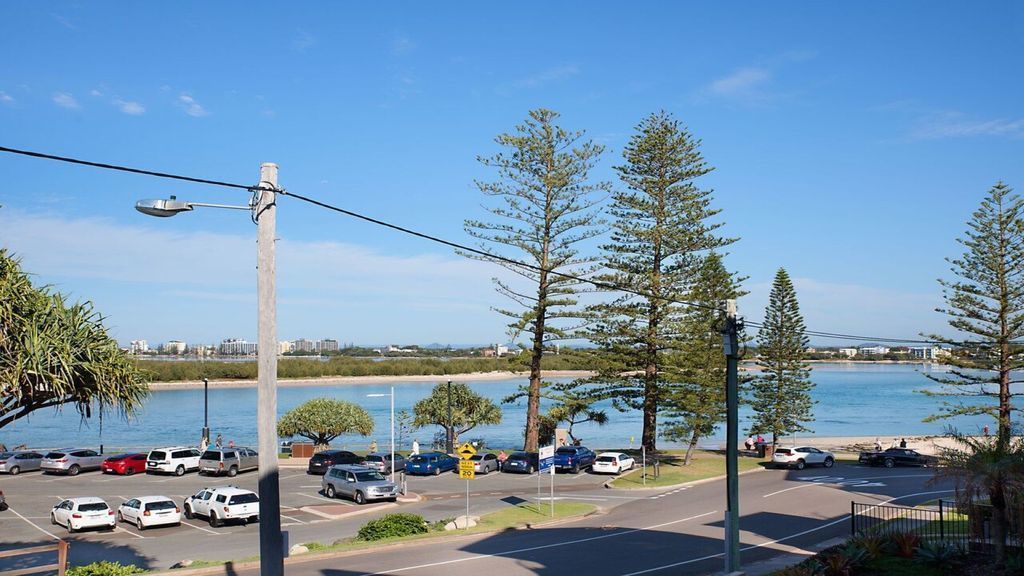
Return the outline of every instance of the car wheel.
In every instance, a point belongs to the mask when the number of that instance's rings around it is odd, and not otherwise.
[[[827,468],[831,468],[834,464],[834,459],[831,457],[827,457],[824,461],[824,467]]]
[[[332,499],[336,498],[336,491],[333,485],[332,484],[328,484],[327,489],[326,487],[325,493],[327,497]]]
[[[68,471],[68,474],[72,476],[77,476],[80,472],[80,468],[81,467],[76,464],[71,466]]]
[[[234,477],[237,475],[238,471],[237,467],[233,466],[231,466],[228,470],[227,475],[230,477]]]
[[[116,518],[117,522],[123,522],[124,520],[124,518],[121,512],[119,510],[116,515]]]
[[[184,475],[185,473],[185,469],[184,465],[178,465],[175,470],[175,475],[180,477]]]
[[[580,468],[578,464],[574,464],[574,465],[571,470],[572,475],[573,474],[577,474],[580,472]]]
[[[20,470],[19,466],[14,466],[9,470],[9,474],[13,476],[19,474]]]
[[[125,470],[125,475],[129,476],[134,475],[135,471],[134,468],[130,467],[127,467]]]
[[[184,507],[184,515],[186,519],[193,519],[194,515],[190,506],[186,505]]]
[[[441,472],[440,468],[439,467],[435,467],[433,471],[433,475],[438,476]]]
[[[70,534],[74,533],[74,528],[72,523],[69,518],[66,527],[67,532]]]
[[[802,470],[805,468],[806,464],[804,460],[803,459],[799,459],[795,464],[796,469],[798,470]]]
[[[221,522],[217,516],[216,512],[212,511],[211,510],[209,518],[209,526],[216,528],[221,526]]]
[[[360,491],[356,491],[354,496],[354,500],[356,504],[362,505],[366,503],[366,500],[364,494]]]
[[[145,527],[141,518],[137,518],[136,521],[136,526],[139,531],[143,531]]]
[[[50,521],[52,525],[58,525],[58,523],[53,513],[51,513],[50,517]]]
[[[884,466],[887,468],[893,468],[895,464],[895,463],[894,459],[888,458],[884,460]]]
[[[534,467],[531,465],[530,464],[527,468],[527,474],[533,474],[534,472]]]

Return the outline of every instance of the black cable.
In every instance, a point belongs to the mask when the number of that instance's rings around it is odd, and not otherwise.
[[[7,152],[36,158],[59,161],[74,164],[144,175],[203,184],[247,190],[260,190],[273,191],[266,188],[254,188],[253,186],[192,177],[141,169],[84,160],[0,146],[0,152]]]

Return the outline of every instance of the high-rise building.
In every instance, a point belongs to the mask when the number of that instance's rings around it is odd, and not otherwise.
[[[220,353],[226,355],[252,355],[257,353],[257,343],[248,342],[243,339],[224,339],[220,346]]]
[[[289,341],[280,341],[278,345],[278,354],[286,354],[294,350],[294,343]]]
[[[165,354],[169,354],[180,355],[185,353],[187,346],[185,342],[175,340],[171,340],[166,343],[162,346],[162,352]]]
[[[146,340],[135,340],[130,342],[129,354],[143,354],[149,352],[148,344]]]
[[[316,342],[302,338],[298,338],[293,343],[293,352],[300,352],[311,353],[317,351],[316,346]]]
[[[318,352],[322,353],[331,352],[337,352],[339,349],[339,344],[337,340],[331,339],[324,339],[319,341],[318,340],[316,347]]]

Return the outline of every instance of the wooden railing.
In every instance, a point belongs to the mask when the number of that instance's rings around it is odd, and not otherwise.
[[[57,544],[38,546],[21,549],[4,551],[0,551],[0,559],[4,558],[51,552],[57,552],[57,562],[53,564],[0,572],[0,576],[18,576],[45,572],[56,571],[59,576],[64,576],[66,569],[69,545],[67,541],[63,540],[58,540]]]

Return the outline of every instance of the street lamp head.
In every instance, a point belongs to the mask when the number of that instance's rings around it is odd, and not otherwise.
[[[377,393],[373,394],[368,394],[365,396],[370,397],[387,397],[391,395],[389,394],[380,393]]]
[[[177,200],[175,196],[172,196],[168,199],[147,199],[138,201],[135,206],[136,210],[144,214],[157,217],[170,217],[182,212],[194,210],[192,203]]]

